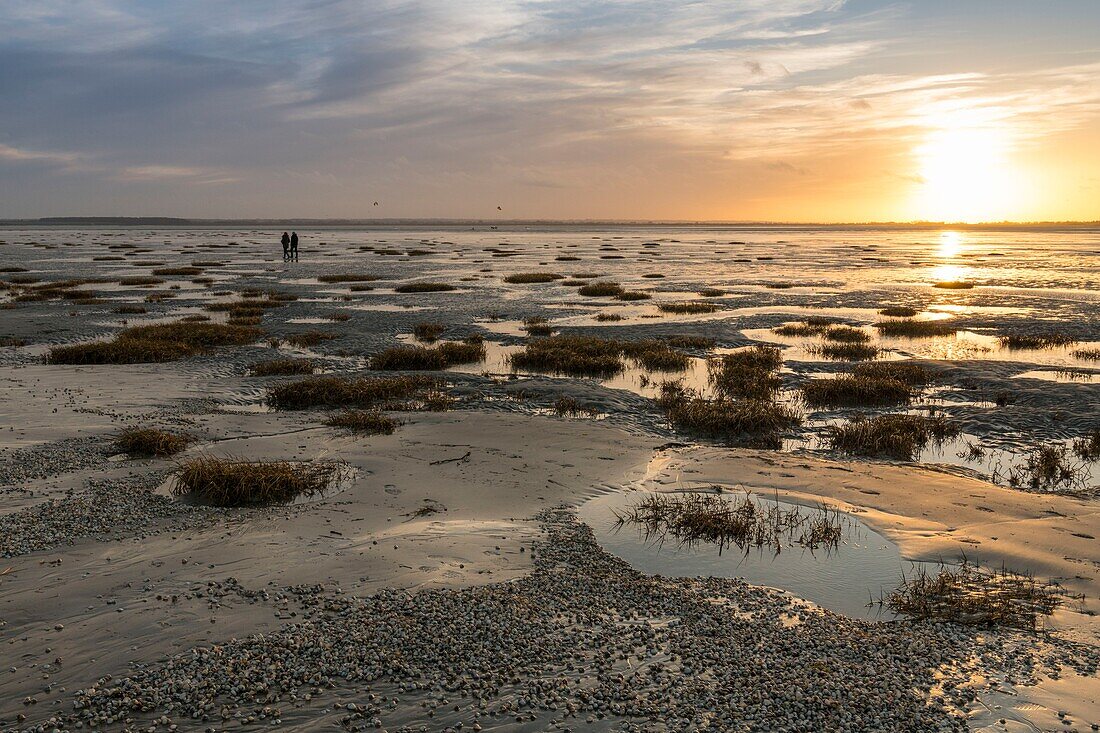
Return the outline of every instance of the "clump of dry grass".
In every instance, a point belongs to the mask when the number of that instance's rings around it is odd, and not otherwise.
[[[1081,349],[1073,352],[1072,354],[1075,358],[1083,360],[1100,360],[1100,349]]]
[[[925,416],[902,414],[880,415],[871,419],[857,418],[844,425],[831,428],[828,438],[832,449],[855,455],[874,457],[886,457],[902,460],[914,460],[921,450],[931,442],[941,443],[959,434],[959,428],[941,415]]]
[[[782,357],[779,349],[761,345],[752,347],[708,360],[708,378],[718,395],[728,398],[736,397],[763,400],[773,399],[781,387],[781,379],[778,372],[782,364]]]
[[[623,287],[617,283],[604,281],[606,282],[599,282],[589,283],[582,286],[577,291],[579,295],[587,297],[613,297],[618,296],[625,292]]]
[[[681,315],[686,314],[703,314],[712,313],[718,310],[718,306],[712,303],[697,301],[687,301],[689,302],[667,303],[662,303],[658,305],[658,309],[662,312]]]
[[[165,281],[161,278],[149,276],[128,276],[118,279],[119,284],[127,286],[149,286],[163,284]]]
[[[883,406],[908,404],[913,397],[913,390],[909,385],[896,379],[850,375],[841,375],[836,377],[824,379],[814,379],[802,385],[801,390],[804,401],[811,406],[828,407]]]
[[[883,336],[915,338],[948,336],[956,333],[958,329],[952,324],[940,321],[893,320],[879,322],[873,325]]]
[[[312,374],[317,366],[311,359],[282,358],[263,361],[253,364],[251,368],[252,374],[256,376],[272,376],[305,375]]]
[[[857,377],[877,379],[893,379],[914,387],[924,386],[931,383],[932,375],[923,366],[903,361],[887,361],[856,365],[852,373]]]
[[[55,347],[51,349],[46,359],[48,363],[73,365],[155,363],[172,361],[201,353],[213,347],[248,344],[264,333],[256,327],[225,324],[178,322],[131,327],[120,332],[113,340]]]
[[[709,337],[685,335],[679,336],[661,337],[668,345],[677,348],[681,348],[698,349],[703,350],[712,348],[716,345],[716,340]]]
[[[724,398],[709,400],[702,398],[697,392],[685,388],[677,382],[666,382],[661,385],[661,392],[656,403],[665,413],[671,425],[679,430],[706,437],[718,438],[750,445],[775,446],[781,431],[801,424],[801,416],[793,408],[763,399],[747,399],[735,400]]]
[[[376,378],[327,376],[309,378],[276,385],[269,389],[266,402],[276,410],[298,410],[322,407],[327,408],[347,408],[414,409],[409,405],[422,404],[441,404],[440,396],[444,395],[445,386],[443,381],[420,375]]]
[[[293,346],[301,348],[310,348],[316,346],[325,341],[332,340],[338,338],[338,334],[321,331],[307,331],[302,333],[294,334],[285,337],[285,342]]]
[[[223,346],[239,346],[253,342],[263,334],[263,330],[253,327],[224,324],[178,321],[174,322],[131,327],[118,334],[118,339],[151,340],[182,343],[196,349]]]
[[[877,311],[881,315],[891,317],[911,317],[916,316],[919,312],[917,309],[906,306],[888,306]]]
[[[621,343],[623,355],[632,360],[647,370],[668,372],[673,371],[682,371],[688,368],[690,361],[689,356],[672,348],[667,341],[652,339]]]
[[[834,548],[838,546],[843,534],[843,521],[840,512],[823,505],[810,514],[795,505],[789,508],[755,499],[748,494],[730,498],[714,493],[662,494],[654,493],[638,501],[627,510],[615,514],[620,527],[627,524],[638,525],[650,536],[671,537],[682,545],[690,546],[703,542],[716,545],[722,550],[732,546],[743,552],[756,548],[770,548],[778,555],[786,544],[797,544],[807,549]]]
[[[554,402],[553,409],[556,414],[561,417],[593,417],[599,414],[599,408],[595,406],[583,404],[579,402],[573,397],[564,396],[559,398]]]
[[[821,334],[824,339],[830,341],[846,343],[865,343],[871,340],[870,335],[858,328],[840,325],[827,327]]]
[[[505,276],[502,281],[511,284],[537,284],[553,282],[564,279],[564,276],[556,273],[542,272],[531,272],[529,273],[516,273]]]
[[[435,347],[429,347],[406,345],[388,348],[373,355],[370,360],[370,368],[377,370],[440,370],[460,364],[476,363],[485,360],[486,350],[483,339],[477,335],[460,342],[447,342]]]
[[[331,284],[340,283],[357,283],[374,281],[380,279],[376,276],[362,273],[341,273],[339,274],[324,274],[317,277],[318,281]]]
[[[432,322],[422,322],[414,325],[413,330],[413,335],[418,341],[425,342],[433,342],[439,339],[445,329],[443,324]]]
[[[416,282],[399,285],[394,289],[396,293],[402,293],[404,294],[411,293],[446,292],[456,290],[455,286],[447,283],[435,282]]]
[[[156,276],[192,276],[199,275],[203,272],[203,268],[192,266],[182,266],[178,267],[165,267],[152,270],[152,274]]]
[[[622,359],[622,345],[615,341],[585,336],[562,335],[532,340],[525,344],[524,349],[511,355],[511,365],[519,369],[577,376],[609,377],[619,373],[625,368]]]
[[[186,496],[199,503],[220,507],[243,507],[287,504],[299,497],[309,497],[323,493],[340,470],[340,464],[279,461],[268,462],[256,461],[242,461],[206,456],[201,456],[187,462],[180,467],[174,492],[178,496]]]
[[[1096,427],[1086,436],[1076,439],[1073,444],[1073,451],[1081,460],[1088,461],[1095,461],[1100,460],[1100,427]]]
[[[1088,474],[1085,465],[1071,462],[1069,446],[1061,443],[1054,443],[1036,447],[1025,456],[1023,463],[1012,466],[1008,473],[1008,481],[1011,486],[1039,492],[1054,492],[1074,494],[1087,493],[1089,487],[1084,485]]]
[[[819,355],[825,358],[838,361],[864,361],[876,358],[879,353],[879,348],[872,345],[860,343],[826,343],[828,344],[813,345],[807,348],[807,352]]]
[[[356,433],[372,435],[381,434],[388,435],[393,433],[400,424],[397,420],[376,409],[366,410],[347,410],[329,416],[324,423],[329,426],[344,429]]]
[[[151,428],[127,428],[114,437],[114,448],[117,453],[124,453],[134,457],[166,457],[181,453],[194,440],[190,435]]]
[[[118,314],[133,315],[144,314],[148,312],[144,306],[136,305],[122,305],[114,308],[114,313]]]
[[[648,300],[652,298],[652,294],[640,291],[624,291],[615,296],[617,300],[630,302],[635,301]]]
[[[47,363],[73,365],[116,364],[158,363],[174,361],[195,355],[196,350],[181,343],[133,339],[105,341],[54,347],[50,351],[46,358]]]
[[[1001,336],[999,340],[1002,347],[1009,349],[1045,349],[1068,346],[1077,343],[1078,339],[1061,333],[1027,334],[1013,334]]]
[[[0,347],[21,347],[26,345],[26,341],[22,338],[10,336],[0,336]]]
[[[790,323],[779,326],[772,329],[773,332],[779,335],[791,337],[799,337],[818,336],[822,334],[832,325],[831,321],[824,323],[804,321],[802,322]]]
[[[520,369],[578,376],[606,377],[615,375],[624,369],[623,357],[629,359],[646,369],[653,371],[681,371],[687,368],[690,362],[689,356],[672,348],[666,340],[650,339],[635,341],[622,341],[586,336],[564,335],[537,339],[528,342],[523,350],[512,355],[511,360],[513,366]]]
[[[1061,604],[1061,592],[1053,585],[1039,582],[1029,575],[1016,574],[1003,569],[996,571],[979,567],[964,559],[957,567],[943,566],[934,574],[920,565],[913,574],[903,578],[901,585],[886,598],[885,605],[895,614],[913,619],[939,621],[961,624],[987,626],[1003,626],[1036,631],[1040,617],[1052,615]]]
[[[601,322],[615,322],[623,320],[623,316],[618,314],[608,313],[600,313],[595,316],[596,321]]]
[[[554,330],[546,317],[533,317],[525,318],[523,322],[523,330],[532,336],[549,336]]]

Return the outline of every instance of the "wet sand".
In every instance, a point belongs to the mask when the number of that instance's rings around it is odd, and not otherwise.
[[[1096,272],[1084,243],[1059,251],[1065,268],[1044,272],[1014,241],[974,238],[975,258],[958,260],[983,287],[951,293],[928,288],[940,273],[935,237],[926,232],[889,245],[857,232],[824,244],[817,233],[774,263],[776,233],[726,233],[729,255],[750,254],[753,262],[700,270],[716,247],[700,232],[331,232],[297,264],[278,263],[262,232],[113,231],[91,235],[55,230],[1,233],[0,262],[43,280],[150,274],[153,260],[174,266],[209,259],[210,288],[179,276],[151,289],[92,283],[103,303],[22,302],[0,312],[0,333],[27,345],[0,348],[0,551],[0,610],[7,651],[0,681],[0,726],[14,730],[87,725],[234,729],[249,716],[296,731],[332,725],[439,730],[458,724],[503,730],[888,729],[1083,730],[1100,721],[1100,626],[1093,620],[1100,596],[1100,513],[1095,497],[1029,493],[990,481],[983,465],[864,461],[806,449],[807,435],[790,435],[785,453],[694,442],[665,425],[640,374],[604,381],[512,374],[492,363],[443,374],[460,403],[449,413],[397,413],[403,423],[392,436],[354,437],[320,425],[325,411],[268,412],[266,387],[285,379],[249,377],[246,367],[275,351],[263,342],[167,364],[75,367],[40,363],[48,346],[101,337],[129,325],[193,314],[246,288],[278,289],[299,298],[263,316],[262,328],[279,337],[318,328],[339,336],[307,350],[280,347],[278,353],[316,358],[328,373],[360,373],[370,352],[405,341],[415,322],[441,321],[449,338],[481,332],[500,350],[522,344],[522,318],[546,316],[562,331],[628,338],[689,334],[711,336],[724,351],[760,341],[785,345],[784,389],[850,365],[816,360],[769,329],[813,312],[868,326],[882,305],[908,301],[949,316],[975,336],[961,353],[945,340],[882,344],[898,358],[918,358],[940,377],[927,401],[959,421],[965,433],[1013,455],[1043,441],[1067,441],[1097,425],[1100,386],[1089,380],[1049,381],[1034,370],[1098,370],[1066,349],[1007,353],[990,342],[1002,331],[1036,327],[1036,312],[1092,349],[1097,340]],[[956,560],[962,554],[1057,582],[1075,596],[1036,635],[925,623],[857,621],[739,581],[647,578],[602,550],[567,509],[605,492],[700,489],[716,484],[837,506],[894,542],[906,560]],[[285,508],[217,510],[183,503],[165,492],[176,460],[110,458],[110,438],[120,427],[147,424],[186,430],[199,439],[183,456],[346,461],[352,476],[339,492]],[[530,271],[595,272],[654,296],[638,304],[580,299],[555,285],[502,285],[501,274]],[[716,314],[657,317],[656,302],[688,300],[702,287],[724,287]],[[235,689],[225,671],[262,661],[279,692]],[[894,280],[845,265],[854,238],[886,259]],[[563,419],[548,409],[563,394],[598,407],[599,418]],[[378,275],[369,291],[318,282],[316,275],[354,270]],[[421,280],[454,281],[456,292],[400,295],[393,284]],[[326,658],[286,650],[295,637],[326,648]],[[810,433],[850,412],[807,413]],[[403,634],[403,624],[439,638],[434,650]],[[821,268],[810,274],[796,264],[812,246]],[[142,303],[148,314],[121,316],[113,308]],[[812,284],[777,290],[763,285],[793,279]],[[1004,389],[1014,396],[1006,410],[990,403]],[[596,312],[622,312],[624,321],[597,322]],[[345,323],[326,319],[333,310],[353,314]],[[146,304],[150,290],[176,296]],[[722,608],[704,621],[700,607]],[[124,261],[91,259],[111,252]]]

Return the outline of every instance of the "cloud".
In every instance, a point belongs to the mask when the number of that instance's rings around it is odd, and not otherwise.
[[[0,97],[6,101],[0,127],[0,182],[16,180],[34,165],[53,176],[96,177],[105,184],[86,196],[109,195],[112,187],[152,181],[204,206],[203,186],[224,183],[241,201],[288,201],[321,209],[333,201],[353,216],[357,191],[386,191],[388,199],[422,207],[427,199],[457,207],[475,196],[494,198],[511,185],[549,196],[594,202],[608,188],[659,191],[666,171],[720,186],[734,176],[769,170],[808,180],[826,173],[818,161],[874,146],[910,147],[938,123],[1011,126],[1021,147],[1087,123],[1099,114],[1098,64],[996,72],[960,64],[958,73],[941,73],[891,57],[892,37],[907,32],[893,6],[867,13],[838,0],[743,0],[739,2],[658,0],[499,0],[254,0],[154,3],[143,0],[43,1],[0,5]],[[888,160],[878,170],[903,170],[905,160]]]

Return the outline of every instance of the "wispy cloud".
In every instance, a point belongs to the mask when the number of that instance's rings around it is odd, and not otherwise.
[[[895,61],[889,53],[905,30],[903,5],[864,13],[839,0],[744,0],[740,2],[483,0],[255,0],[155,3],[144,0],[41,1],[0,5],[0,99],[0,184],[25,176],[35,166],[54,175],[93,176],[121,185],[151,181],[180,190],[227,183],[243,202],[290,200],[355,214],[356,191],[387,189],[389,199],[417,205],[425,188],[456,209],[475,194],[491,198],[510,184],[561,200],[566,190],[583,200],[600,200],[591,187],[638,186],[662,170],[709,177],[714,187],[760,171],[787,181],[826,175],[818,160],[888,143],[901,152],[945,118],[963,124],[1012,126],[1020,146],[1087,124],[1100,114],[1100,59],[1085,49],[1082,63],[1019,71],[956,64],[952,71]],[[900,157],[881,166],[912,180]],[[288,183],[295,178],[313,182],[307,191]]]

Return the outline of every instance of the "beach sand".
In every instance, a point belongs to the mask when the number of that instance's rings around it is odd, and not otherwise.
[[[405,300],[387,283],[367,292],[315,281],[319,258],[303,273],[265,259],[259,244],[227,245],[236,234],[169,233],[169,250],[125,255],[173,262],[217,257],[215,297],[184,279],[182,293],[129,320],[175,320],[246,287],[283,288],[299,298],[263,316],[263,328],[281,338],[315,328],[340,335],[313,348],[274,348],[261,342],[166,364],[71,366],[41,364],[48,347],[111,333],[123,326],[113,306],[143,300],[146,291],[124,289],[106,306],[26,302],[3,312],[3,334],[28,344],[0,350],[0,485],[6,500],[0,512],[0,610],[6,651],[0,681],[0,725],[6,730],[70,729],[96,722],[107,728],[219,730],[278,720],[282,730],[350,729],[641,730],[1086,730],[1100,721],[1100,629],[1093,614],[1100,604],[1100,512],[1094,496],[1028,492],[989,480],[978,466],[955,460],[905,463],[848,459],[796,441],[785,451],[733,448],[672,431],[651,401],[652,388],[632,374],[618,382],[484,373],[475,366],[443,374],[458,402],[450,412],[393,412],[401,424],[393,435],[355,436],[322,425],[327,410],[272,411],[264,404],[268,386],[289,379],[250,377],[247,366],[272,354],[313,358],[330,374],[364,374],[366,355],[405,339],[416,321],[440,320],[452,338],[476,331],[505,346],[523,343],[515,331],[524,317],[544,313],[562,328],[629,338],[690,334],[713,336],[722,350],[753,342],[743,334],[793,319],[827,294],[854,322],[873,322],[875,308],[898,293],[874,290],[865,275],[796,293],[745,286],[739,315],[651,318],[652,305],[622,305],[625,321],[596,326],[593,313],[611,308],[489,283]],[[1073,597],[1035,633],[948,624],[852,620],[771,589],[731,579],[649,578],[603,550],[571,511],[592,497],[618,492],[685,491],[720,485],[813,506],[823,502],[849,513],[893,542],[907,561],[954,561],[963,555],[1056,582]],[[1088,369],[1067,351],[939,359],[922,344],[903,354],[928,364],[945,385],[933,402],[963,424],[965,434],[1010,450],[1081,434],[1095,423],[1100,387],[1086,380],[1058,382],[1016,377],[1029,370]],[[177,463],[199,455],[255,460],[342,461],[345,476],[333,492],[284,507],[217,510],[180,501],[168,492]],[[651,250],[622,264],[595,259],[612,244],[570,239],[554,247],[517,246],[508,271],[611,269],[632,287],[651,287],[640,275],[656,268]],[[478,238],[410,263],[376,255],[364,265],[386,280],[480,278],[490,241]],[[187,431],[197,442],[170,460],[110,456],[113,434],[135,424]],[[656,299],[680,302],[693,286],[692,261],[714,247],[701,242],[670,257]],[[966,323],[996,329],[1018,316],[985,310],[993,294],[936,294],[936,298],[973,299]],[[1087,345],[1094,301],[1068,297],[1053,308]],[[807,360],[790,351],[784,378],[792,386],[849,365]],[[599,418],[558,417],[551,407],[563,395],[593,406]],[[3,262],[27,262],[28,235],[8,232]],[[44,258],[41,277],[74,276],[78,264]],[[589,263],[548,263],[564,252],[584,253]],[[1012,408],[998,411],[990,396],[1011,389]],[[102,251],[114,238],[79,243],[73,251]],[[354,314],[348,322],[323,321],[334,310]]]

